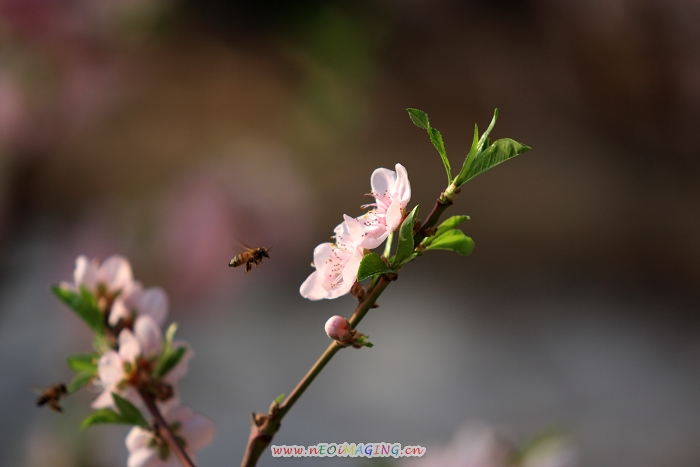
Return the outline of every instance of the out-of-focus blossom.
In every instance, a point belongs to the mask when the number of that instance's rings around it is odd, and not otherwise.
[[[89,260],[86,256],[82,255],[76,259],[76,267],[74,271],[74,284],[62,283],[61,287],[77,291],[82,286],[97,296],[106,295],[113,297],[132,286],[133,282],[133,278],[131,266],[128,260],[122,256],[118,255],[109,256],[101,265],[97,259]]]
[[[134,385],[137,384],[142,372],[150,373],[162,347],[162,333],[152,317],[144,315],[137,318],[133,333],[128,329],[122,330],[119,335],[119,351],[108,350],[101,355],[98,365],[99,384],[103,387],[103,391],[92,404],[92,408],[114,407],[114,402],[111,394],[114,392],[136,404],[140,404],[141,400]]]
[[[363,208],[372,207],[373,209],[358,219],[362,222],[366,235],[363,243],[364,247],[370,249],[375,248],[381,244],[391,232],[395,231],[400,225],[407,205],[411,196],[411,189],[406,169],[400,164],[395,164],[396,171],[383,168],[376,169],[371,176],[371,184],[372,190],[370,194],[375,198],[375,203],[366,204]]]
[[[116,326],[121,318],[128,322],[133,322],[138,316],[145,315],[151,316],[158,326],[163,324],[168,311],[168,297],[165,291],[159,287],[152,287],[144,289],[140,282],[134,281],[128,289],[126,290],[117,298],[112,306],[109,317],[109,325]]]
[[[337,340],[341,340],[345,339],[348,335],[349,329],[348,321],[346,318],[339,316],[333,316],[326,322],[325,327],[325,331],[328,336],[333,339]]]
[[[567,437],[557,432],[546,433],[536,437],[521,448],[490,426],[483,424],[475,424],[462,427],[456,434],[448,445],[441,447],[428,448],[424,456],[420,458],[406,459],[401,463],[401,467],[574,467],[578,465],[577,453]]]
[[[356,280],[360,262],[364,254],[364,248],[361,246],[365,236],[362,226],[358,220],[345,215],[345,221],[335,228],[335,243],[325,243],[318,245],[314,251],[314,265],[316,269],[299,288],[302,296],[311,300],[332,299],[344,295],[349,292]]]
[[[213,441],[215,430],[213,423],[206,417],[193,413],[189,407],[171,404],[163,410],[163,415],[177,439],[183,443],[184,449],[192,461],[196,462],[194,456],[195,452],[207,446]],[[127,463],[127,467],[179,467],[180,463],[165,439],[155,432],[138,427],[134,427],[127,436],[126,445],[129,452],[129,457]]]

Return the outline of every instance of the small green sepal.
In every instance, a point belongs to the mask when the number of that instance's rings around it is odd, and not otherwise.
[[[181,346],[176,349],[165,355],[159,360],[159,363],[154,372],[154,376],[157,378],[162,378],[179,363],[182,358],[187,350],[187,346]]]
[[[278,397],[274,399],[273,403],[278,405],[281,404],[284,399],[286,394],[285,393],[281,393]]]

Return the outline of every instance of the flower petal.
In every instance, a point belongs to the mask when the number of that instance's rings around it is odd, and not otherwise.
[[[108,321],[111,326],[116,326],[120,319],[129,320],[131,317],[131,313],[127,307],[125,303],[121,298],[117,298],[114,302],[110,311]]]
[[[352,256],[343,269],[342,276],[343,274],[343,286],[348,285],[348,292],[356,281],[360,263],[364,255],[362,251],[358,248],[356,248]]]
[[[91,404],[91,408],[96,409],[114,407],[114,401],[112,395],[113,392],[119,392],[115,383],[106,387],[95,400]]]
[[[100,381],[104,387],[105,386],[115,384],[124,379],[123,360],[115,350],[107,350],[100,358],[98,362],[98,373]]]
[[[140,314],[146,315],[150,315],[158,325],[162,325],[168,312],[168,297],[165,291],[159,287],[151,287],[142,292],[139,296],[137,302],[137,309]]]
[[[401,224],[402,216],[400,203],[398,201],[394,201],[391,205],[387,211],[386,216],[386,225],[387,233],[395,231]]]
[[[119,335],[119,355],[124,362],[134,362],[141,354],[141,346],[138,340],[129,329],[123,329]]]
[[[161,352],[161,350],[163,337],[160,329],[152,317],[147,315],[142,315],[137,318],[134,325],[134,334],[140,345],[141,351],[141,355],[145,357],[150,357]]]
[[[97,266],[94,261],[89,261],[85,255],[80,255],[76,260],[76,267],[74,271],[74,279],[77,289],[80,290],[80,285],[84,285],[89,290],[94,291],[96,287],[98,274]]]
[[[191,416],[183,420],[179,432],[186,441],[187,443],[187,448],[195,451],[203,448],[210,444],[214,439],[215,429],[213,422],[204,416],[197,414],[192,414]]]
[[[309,275],[300,288],[300,294],[305,298],[311,300],[319,300],[327,298],[328,292],[323,286],[324,277],[318,270]]]
[[[133,280],[132,270],[129,261],[124,257],[120,255],[112,255],[103,262],[98,271],[98,281],[104,284],[109,291],[115,292],[120,291],[130,284]]]
[[[183,341],[173,341],[173,348],[177,349],[182,346],[188,347],[179,362],[163,378],[166,383],[174,385],[185,375],[188,369],[189,361],[194,357],[194,353],[190,345]]]
[[[149,431],[137,426],[136,426],[131,429],[127,435],[125,442],[127,448],[129,452],[133,452],[139,449],[146,448],[150,441],[154,438],[154,434],[150,431]]]
[[[382,168],[378,168],[372,173],[371,182],[372,192],[377,195],[381,196],[386,194],[390,194],[394,187],[396,180],[396,173],[390,169]]]
[[[143,448],[131,452],[127,461],[127,467],[163,467],[164,463],[159,457],[159,452],[155,449]]]
[[[395,167],[397,176],[396,182],[395,191],[396,196],[400,202],[402,208],[405,208],[410,200],[411,196],[411,188],[406,169],[402,165],[397,163]]]

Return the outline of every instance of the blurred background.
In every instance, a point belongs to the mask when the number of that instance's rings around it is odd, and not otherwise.
[[[442,251],[427,255],[404,270],[360,327],[376,347],[339,353],[286,418],[274,443],[308,445],[324,442],[391,442],[429,447],[423,465],[448,465],[435,457],[464,427],[493,426],[516,444],[554,426],[570,435],[576,466],[700,466],[700,209],[700,2],[689,0],[359,0],[355,1],[211,0],[1,0],[0,5],[0,465],[5,466],[126,466],[125,426],[100,426],[78,431],[93,395],[84,391],[65,401],[65,415],[37,409],[33,390],[71,377],[64,356],[89,350],[91,337],[76,317],[49,294],[48,285],[71,279],[76,255],[104,258],[117,252],[131,259],[135,276],[147,286],[161,285],[170,293],[170,316],[196,353],[181,387],[182,399],[217,425],[216,441],[198,456],[201,466],[238,465],[248,437],[251,410],[264,411],[278,394],[290,391],[328,344],[322,325],[333,314],[349,315],[356,305],[351,297],[317,303],[303,300],[297,289],[310,272],[313,247],[327,240],[344,213],[360,216],[373,169],[402,163],[408,170],[416,203],[425,217],[446,182],[443,167],[425,132],[410,123],[406,107],[424,109],[443,136],[454,166],[460,166],[469,148],[474,122],[484,130],[496,106],[501,114],[492,138],[511,137],[534,149],[466,184],[450,213],[471,215],[464,229],[477,245],[468,259]],[[272,247],[271,258],[248,274],[225,265],[238,251],[236,238],[254,246]],[[378,461],[343,459],[273,459],[268,452],[259,465],[379,465]]]

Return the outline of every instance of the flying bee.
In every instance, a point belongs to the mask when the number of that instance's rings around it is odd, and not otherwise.
[[[59,405],[59,401],[62,396],[67,394],[67,388],[63,383],[59,383],[47,389],[38,397],[36,402],[38,406],[42,406],[46,404],[54,411],[59,412],[63,412],[63,408]]]
[[[258,248],[252,248],[239,241],[239,243],[247,250],[230,259],[229,266],[232,267],[237,267],[245,263],[246,267],[246,275],[252,268],[252,264],[257,265],[261,263],[264,257],[269,258],[268,252],[271,248],[260,247]]]

